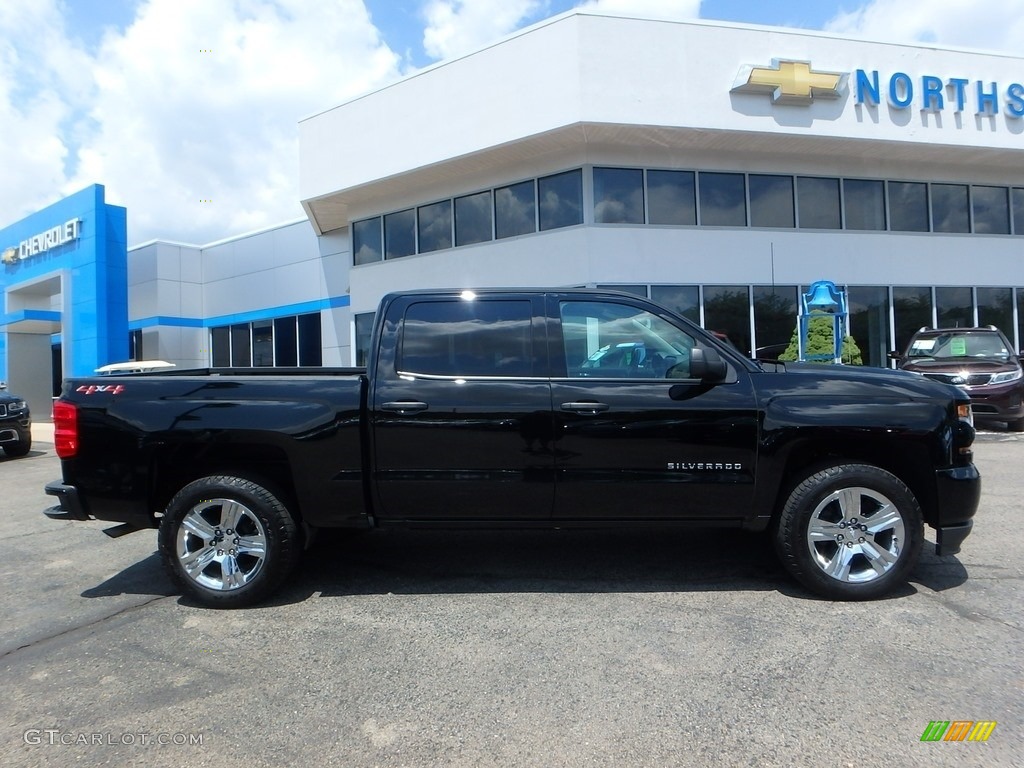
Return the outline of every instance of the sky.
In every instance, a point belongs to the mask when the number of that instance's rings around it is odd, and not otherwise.
[[[302,218],[298,197],[298,121],[437,62],[471,51],[531,24],[575,8],[671,19],[706,19],[827,31],[861,39],[926,43],[1007,52],[1021,57],[1024,38],[1024,0],[533,0],[0,0],[0,229],[92,183],[105,184],[107,202],[128,208],[129,246],[157,238],[199,244]]]

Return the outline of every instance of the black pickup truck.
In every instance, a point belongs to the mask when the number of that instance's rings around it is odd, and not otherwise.
[[[924,523],[935,528],[938,552],[955,554],[971,529],[980,494],[980,477],[972,461],[973,424],[969,397],[957,388],[897,370],[753,362],[694,324],[649,301],[613,292],[552,289],[413,292],[385,296],[379,308],[366,369],[214,369],[67,380],[54,408],[56,445],[64,479],[45,488],[61,502],[45,514],[57,519],[115,521],[111,535],[158,527],[159,550],[177,587],[206,605],[230,607],[251,604],[276,590],[299,560],[305,543],[318,528],[401,526],[494,527],[727,526],[768,532],[784,565],[803,586],[830,599],[868,599],[886,593],[904,581],[920,555]]]

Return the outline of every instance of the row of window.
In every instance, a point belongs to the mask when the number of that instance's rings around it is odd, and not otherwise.
[[[866,286],[850,285],[841,287],[846,291],[849,315],[849,333],[858,344],[864,365],[889,367],[888,352],[906,347],[912,334],[923,326],[937,327],[995,325],[1019,348],[1024,340],[1024,288],[992,287]],[[598,288],[622,290],[649,298],[704,327],[725,335],[745,354],[761,357],[776,357],[793,339],[799,303],[799,292],[808,290],[807,286],[781,285],[602,285]],[[355,365],[366,366],[374,314],[355,315]],[[492,365],[481,356],[481,366],[493,373]],[[499,344],[487,353],[494,355],[505,348]],[[502,359],[515,359],[513,355],[502,353]]]
[[[211,364],[215,367],[269,367],[322,366],[322,346],[320,313],[311,313],[210,328]]]
[[[729,172],[595,167],[593,171],[593,223],[879,231],[1024,235],[1024,188],[982,185]],[[353,263],[359,265],[584,223],[583,169],[577,169],[353,222]]]

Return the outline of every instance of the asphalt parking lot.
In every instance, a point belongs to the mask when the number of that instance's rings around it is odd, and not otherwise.
[[[0,766],[130,765],[547,766],[1019,766],[1024,764],[1024,539],[1021,522],[1024,435],[984,431],[975,446],[985,490],[974,532],[959,555],[938,558],[928,546],[907,588],[888,600],[856,604],[831,603],[808,596],[785,575],[760,537],[736,532],[378,533],[322,537],[285,593],[269,605],[226,613],[199,608],[172,594],[148,531],[113,540],[102,534],[103,523],[55,522],[42,517],[44,483],[59,476],[59,463],[44,432],[26,459],[0,459],[0,641],[4,722]],[[996,721],[988,742],[921,742],[929,721]]]

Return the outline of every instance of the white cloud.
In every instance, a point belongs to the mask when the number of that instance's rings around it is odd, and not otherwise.
[[[424,12],[426,23],[423,38],[424,49],[429,56],[440,60],[460,55],[498,39],[520,27],[523,23],[536,17],[539,12],[546,11],[546,4],[540,0],[432,0],[427,5]]]
[[[0,167],[4,167],[3,216],[10,222],[65,194],[97,181],[107,186],[107,200],[128,207],[130,243],[160,237],[202,242],[302,216],[298,200],[298,120],[398,77],[400,60],[381,40],[361,0],[332,0],[314,4],[303,0],[151,0],[141,5],[131,26],[106,36],[92,59],[72,46],[51,0],[39,5],[33,0],[0,2],[0,40],[21,40],[32,34],[32,54],[46,86],[26,100],[13,92],[30,80],[22,52],[0,41],[0,65],[5,73],[14,62],[13,78],[0,75]],[[63,164],[69,153],[78,153],[67,166]]]
[[[1021,42],[1024,38],[1024,0],[1002,0],[996,3],[989,0],[873,0],[851,12],[841,13],[825,25],[827,30],[857,37],[898,42],[932,42],[945,45],[1004,51],[1020,55]]]

